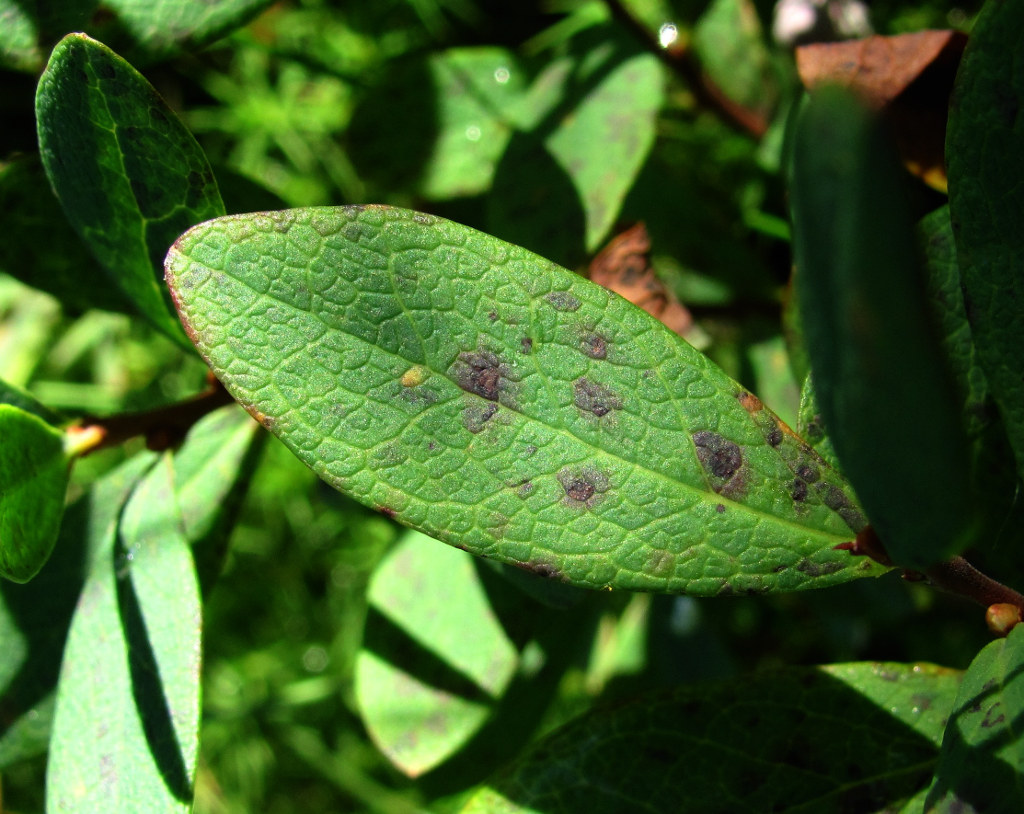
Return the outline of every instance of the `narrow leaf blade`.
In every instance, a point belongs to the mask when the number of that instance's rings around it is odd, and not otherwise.
[[[930,318],[913,229],[906,210],[898,160],[877,124],[846,91],[826,87],[812,96],[798,123],[794,146],[793,203],[799,307],[813,371],[816,396],[842,469],[858,491],[871,522],[897,564],[920,569],[957,554],[970,544],[975,523],[966,435],[961,420],[961,406]]]
[[[34,576],[49,558],[57,538],[63,512],[69,464],[63,448],[63,434],[38,416],[12,405],[0,403],[0,527],[0,577],[24,583]]]
[[[1024,220],[1024,191],[1020,183],[1024,145],[1024,120],[1018,113],[1024,101],[1024,70],[1014,56],[1020,53],[1024,28],[1024,8],[1020,4],[987,2],[975,24],[962,61],[950,109],[947,145],[950,207],[969,318],[980,361],[988,377],[990,389],[1000,409],[1016,458],[1018,474],[1024,476],[1024,340],[1024,327],[1020,319],[1020,304],[1024,299],[1024,257],[1021,252],[1021,224]]]
[[[217,219],[187,232],[167,256],[167,278],[190,336],[233,396],[330,484],[416,528],[467,550],[583,586],[710,594],[824,587],[885,570],[832,549],[864,524],[853,498],[843,481],[757,400],[654,318],[618,297],[520,248],[438,218],[382,206],[302,209]]]
[[[55,48],[37,89],[36,112],[42,159],[50,180],[69,220],[113,281],[155,327],[187,346],[156,276],[167,248],[186,227],[225,212],[213,175],[203,151],[145,78],[106,46],[79,33],[66,36]]]

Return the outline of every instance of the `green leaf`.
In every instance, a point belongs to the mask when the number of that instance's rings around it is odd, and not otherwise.
[[[813,372],[817,399],[842,469],[857,490],[871,523],[896,563],[920,570],[960,552],[971,543],[976,520],[971,491],[969,457],[959,401],[930,317],[914,233],[906,209],[900,164],[883,132],[846,91],[826,88],[812,97],[799,119],[794,144],[792,193],[799,305]]]
[[[795,668],[709,685],[693,685],[590,713],[543,740],[479,791],[462,810],[462,814],[559,814],[563,812],[680,811],[694,812],[800,810],[820,812],[902,810],[904,804],[927,787],[938,756],[942,727],[959,683],[959,673],[934,666],[858,663],[816,669]],[[849,723],[837,731],[837,720]]]
[[[0,404],[0,527],[0,576],[18,582],[26,582],[36,574],[50,556],[58,535],[67,487],[69,462],[63,447],[63,434],[39,417],[9,404]]]
[[[0,379],[0,405],[9,405],[36,416],[52,426],[58,425],[61,421],[58,415],[38,401],[30,394],[16,386]]]
[[[1020,812],[1024,807],[1024,739],[1021,726],[1024,707],[1024,625],[1017,625],[1007,638],[990,643],[978,655],[967,670],[942,741],[942,750],[934,785],[928,796],[926,810],[940,812],[983,812],[987,814]]]
[[[34,73],[41,70],[45,62],[44,44],[47,49],[51,43],[66,32],[79,29],[85,25],[97,6],[97,0],[52,0],[43,3],[20,0],[0,0],[0,66]]]
[[[418,776],[453,755],[484,724],[513,677],[519,655],[492,608],[471,557],[417,532],[408,532],[377,569],[369,586],[370,615],[362,649],[356,661],[355,686],[358,707],[371,738],[388,758],[408,776]]]
[[[1019,304],[1024,297],[1024,258],[1020,252],[1024,206],[1024,190],[1019,183],[1024,151],[1024,122],[1017,113],[1024,101],[1024,68],[1013,57],[1021,51],[1024,11],[1020,4],[988,2],[978,18],[963,56],[951,104],[947,142],[950,207],[968,314],[979,359],[986,372],[991,391],[998,405],[1017,461],[1017,473],[1024,476],[1024,356],[1020,352],[1024,339]]]
[[[800,437],[805,439],[815,450],[819,454],[833,466],[837,466],[834,449],[831,440],[828,435],[815,390],[812,376],[808,374],[805,380],[801,393],[797,425],[797,432]]]
[[[200,595],[193,562],[177,510],[170,454],[163,457],[144,478],[126,504],[116,532],[96,554],[70,626],[57,692],[47,776],[47,810],[55,812],[130,810],[153,812],[190,812],[198,746],[200,673]]]
[[[5,223],[9,229],[0,245],[0,270],[57,298],[68,312],[74,313],[93,308],[134,313],[129,303],[117,288],[108,285],[87,247],[71,227],[52,191],[38,155],[15,157],[0,173],[0,211],[5,211]],[[96,285],[98,277],[104,284]]]
[[[522,95],[526,74],[512,51],[493,47],[454,48],[422,58],[394,62],[381,84],[375,87],[357,113],[350,131],[353,152],[362,172],[377,181],[384,190],[409,189],[430,199],[440,200],[483,193],[489,188],[497,164],[511,138],[515,103]],[[408,138],[411,131],[416,133],[416,139]]]
[[[186,227],[225,212],[212,172],[200,147],[142,75],[104,45],[81,34],[71,34],[58,43],[39,82],[36,99],[36,112],[43,165],[69,220],[111,279],[153,325],[182,344],[187,344],[155,275],[167,248]]]
[[[31,582],[22,585],[0,580],[0,640],[5,644],[0,650],[0,706],[4,711],[0,724],[0,769],[43,752],[48,746],[52,713],[52,691],[56,685],[68,627],[93,553],[112,546],[122,508],[138,481],[153,463],[156,456],[145,454],[134,457],[96,482],[87,493],[68,507],[54,555]]]
[[[598,248],[617,218],[623,202],[654,143],[656,119],[663,101],[663,69],[656,57],[639,49],[636,43],[615,30],[596,26],[573,40],[572,54],[554,62],[532,85],[520,118],[524,132],[513,142],[499,168],[490,202],[489,220],[496,232],[513,241],[538,246],[537,235],[553,232],[579,209],[584,215],[582,246],[589,254]],[[562,175],[571,185],[576,199],[560,210],[552,205],[548,190],[552,182],[563,185]]]
[[[195,50],[220,38],[234,29],[243,25],[271,4],[272,0],[206,0],[198,3],[192,0],[104,0],[104,6],[112,12],[90,31],[97,37],[122,48],[129,57],[148,63],[168,58],[183,50]]]
[[[167,277],[188,332],[230,393],[328,483],[411,526],[467,550],[578,585],[713,595],[822,587],[885,571],[876,564],[833,549],[864,524],[847,486],[811,449],[787,432],[762,404],[654,318],[611,293],[515,246],[439,218],[385,207],[308,208],[218,219],[189,230],[168,253]]]

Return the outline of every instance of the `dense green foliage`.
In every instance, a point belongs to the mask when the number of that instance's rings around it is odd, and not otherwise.
[[[1021,273],[1024,74],[1013,58],[1024,44],[1024,10],[1000,1],[947,15],[939,3],[875,3],[874,29],[888,35],[956,25],[972,32],[953,85],[954,44],[878,115],[843,88],[802,89],[792,49],[771,42],[769,4],[749,0],[526,3],[510,15],[473,0],[139,2],[79,0],[37,5],[0,0],[0,205],[0,808],[6,811],[402,812],[757,811],[1018,811],[1024,809],[1020,598],[1022,575]],[[679,332],[585,277],[602,271],[628,297],[673,307]],[[946,134],[948,172],[911,174],[918,145]],[[895,58],[875,75],[897,77],[903,65]],[[648,243],[624,227],[645,223]],[[919,104],[939,98],[937,120]]]

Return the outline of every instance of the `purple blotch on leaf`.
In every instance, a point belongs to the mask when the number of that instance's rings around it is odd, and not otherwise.
[[[622,400],[615,392],[601,384],[592,381],[585,377],[581,377],[574,382],[574,405],[581,410],[590,412],[599,417],[605,416],[614,409],[620,409],[622,405]]]

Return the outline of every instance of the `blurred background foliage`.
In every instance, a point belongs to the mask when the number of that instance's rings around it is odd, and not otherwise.
[[[382,0],[370,3],[293,0],[271,4],[245,26],[201,50],[160,58],[140,67],[200,141],[214,167],[229,212],[309,205],[378,202],[431,211],[511,240],[577,270],[621,227],[642,220],[650,233],[653,266],[694,317],[703,350],[793,424],[799,393],[780,319],[791,267],[783,169],[786,114],[798,92],[791,50],[771,40],[774,4],[768,0],[636,0],[626,4],[563,0],[512,3],[475,0]],[[486,725],[460,753],[413,781],[394,768],[370,740],[359,713],[353,681],[368,614],[367,588],[378,565],[401,537],[400,527],[328,489],[276,441],[269,441],[235,529],[223,575],[206,603],[204,716],[196,811],[206,813],[454,810],[462,793],[516,753],[519,746],[600,701],[683,682],[729,677],[778,665],[871,659],[922,660],[963,668],[989,635],[962,603],[889,577],[819,593],[723,600],[601,594],[570,598],[538,628],[520,627],[518,672]],[[185,398],[202,388],[204,365],[108,302],[59,299],[61,275],[89,274],[87,254],[48,253],[54,211],[42,178],[31,200],[16,175],[38,172],[32,104],[35,76],[9,60],[0,78],[0,208],[7,228],[38,235],[30,251],[6,240],[0,250],[0,376],[69,416],[145,409]],[[767,130],[757,139],[703,104],[691,85],[659,63],[616,15],[623,7],[654,36],[683,38],[727,96],[763,118]],[[969,26],[978,2],[880,0],[869,5],[871,27],[877,34]],[[3,777],[4,810],[42,810],[42,758],[10,768]],[[136,449],[132,446],[87,458],[74,469],[72,495]],[[594,137],[586,116],[609,128]]]

